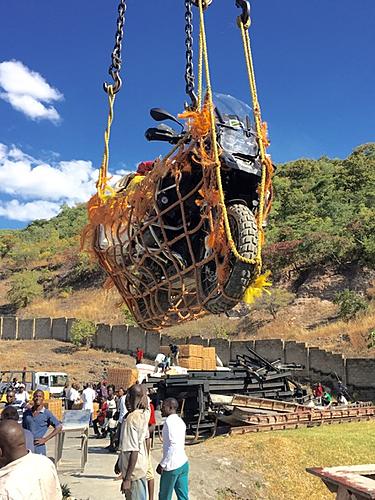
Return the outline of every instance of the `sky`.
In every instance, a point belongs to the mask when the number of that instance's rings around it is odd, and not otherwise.
[[[16,2],[2,2],[0,26],[0,228],[21,228],[34,219],[54,217],[64,203],[71,205],[87,200],[94,191],[103,149],[103,133],[106,125],[107,99],[101,84],[106,80],[114,41],[117,13],[117,0],[48,0],[20,0]],[[323,156],[345,158],[358,145],[375,140],[375,71],[374,58],[375,36],[375,0],[253,0],[251,35],[257,83],[263,119],[268,123],[273,161],[279,163],[303,157],[316,158]],[[150,107],[163,107],[175,114],[183,111],[185,92],[184,0],[127,0],[122,72],[123,86],[117,97],[111,142],[110,170],[114,178],[134,169],[139,161],[151,159],[168,151],[167,144],[146,142],[144,131],[154,123],[149,115]],[[208,45],[213,90],[232,95],[251,104],[239,29],[236,25],[236,17],[241,11],[235,7],[235,0],[214,0],[206,13]],[[196,42],[198,12],[194,6]]]

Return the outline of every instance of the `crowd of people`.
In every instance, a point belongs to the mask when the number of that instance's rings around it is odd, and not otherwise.
[[[85,385],[81,392],[78,383],[68,384],[65,390],[65,409],[81,408],[90,411],[90,423],[98,439],[109,438],[108,452],[117,452],[117,459],[114,465],[114,472],[121,481],[120,489],[127,500],[155,500],[154,470],[151,458],[151,446],[156,423],[155,408],[160,405],[156,393],[148,392],[144,384],[135,384],[126,391],[122,387],[116,388],[104,380],[95,386],[89,383]],[[30,401],[25,387],[9,387],[6,396],[6,403],[1,415],[0,428],[0,498],[19,498],[45,500],[59,500],[63,497],[54,464],[47,457],[46,443],[62,430],[62,424],[51,411],[45,408],[43,390],[36,390]],[[174,398],[167,398],[161,406],[161,414],[166,418],[163,428],[163,453],[156,471],[160,476],[159,500],[171,500],[174,490],[179,500],[189,499],[188,486],[189,463],[184,449],[186,429],[185,422],[177,415],[178,403]],[[94,402],[99,402],[99,410],[94,413]],[[35,474],[30,474],[30,469],[35,468]]]

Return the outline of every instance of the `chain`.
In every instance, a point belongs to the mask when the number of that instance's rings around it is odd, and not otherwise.
[[[116,94],[120,90],[122,83],[119,73],[121,69],[122,61],[121,57],[122,43],[123,38],[124,34],[124,29],[125,17],[126,5],[125,0],[120,0],[118,7],[117,29],[115,37],[115,45],[113,49],[111,57],[112,61],[110,66],[108,72],[111,76],[114,82],[112,85],[113,89],[113,93]],[[108,92],[108,87],[109,85],[106,81],[103,85],[105,92],[109,93]]]
[[[196,95],[194,91],[195,87],[195,80],[193,64],[193,26],[192,21],[193,17],[192,12],[192,4],[191,0],[185,0],[185,32],[186,36],[185,40],[186,52],[186,67],[185,71],[186,93],[191,99],[191,108],[195,109],[198,103]]]

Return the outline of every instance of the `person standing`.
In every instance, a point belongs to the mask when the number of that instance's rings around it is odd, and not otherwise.
[[[159,495],[159,500],[171,500],[174,490],[178,500],[189,500],[189,494],[188,485],[189,463],[185,451],[185,444],[186,426],[182,419],[177,415],[178,403],[176,399],[172,398],[168,398],[163,402],[162,409],[162,416],[167,417],[163,427],[162,435],[163,437],[163,456],[160,463],[157,467],[156,472],[161,475]]]
[[[77,383],[73,383],[70,391],[69,398],[69,409],[77,409],[73,407],[80,403],[81,398],[80,397],[79,388],[79,384]]]
[[[123,387],[119,387],[117,395],[118,395],[117,401],[118,423],[116,434],[115,443],[117,449],[120,441],[122,424],[127,413],[126,404],[125,405],[126,395],[125,390]]]
[[[106,437],[105,433],[104,435],[106,418],[108,406],[106,401],[103,397],[99,396],[98,395],[99,409],[99,410],[96,417],[93,421],[93,429],[97,439]]]
[[[18,421],[18,414],[17,409],[11,406],[9,406],[5,408],[1,414],[1,420],[12,420],[16,422],[20,425]],[[34,437],[30,431],[26,429],[23,429],[25,440],[25,444],[27,449],[34,453]]]
[[[174,366],[178,366],[179,364],[179,346],[174,344],[170,344],[169,346],[170,350],[171,360],[171,365]]]
[[[119,448],[120,452],[118,459],[115,466],[115,474],[121,473],[122,478],[121,491],[125,496],[126,500],[147,500],[147,488],[146,477],[148,466],[148,456],[146,440],[148,436],[148,424],[150,416],[148,405],[147,391],[145,386],[141,384],[135,384],[128,389],[126,397],[126,405],[128,413],[122,425]]]
[[[108,386],[107,412],[106,419],[106,429],[103,436],[106,436],[108,432],[110,439],[110,443],[107,449],[111,452],[117,451],[116,450],[115,442],[116,438],[117,422],[116,416],[117,408],[117,401],[114,392],[113,386]]]
[[[16,401],[21,403],[21,404],[26,406],[27,405],[29,401],[29,397],[28,393],[25,389],[25,384],[21,383],[15,395],[15,397]]]
[[[17,410],[18,414],[18,423],[22,423],[24,407],[25,407],[25,403],[16,400],[16,393],[14,389],[8,389],[8,390],[6,394],[6,400],[5,407],[11,406],[15,408]]]
[[[142,363],[143,358],[144,354],[144,352],[141,348],[137,347],[136,352],[136,364],[138,364]]]
[[[26,409],[23,415],[23,420],[22,424],[25,429],[30,430],[34,437],[35,454],[46,455],[46,442],[48,441],[58,434],[62,430],[62,426],[60,422],[53,413],[44,407],[44,392],[41,390],[35,390],[33,398],[33,405],[30,409]],[[50,426],[54,427],[54,430],[46,436],[47,431]]]
[[[94,407],[93,403],[96,398],[96,393],[93,388],[91,383],[88,383],[82,393],[81,400],[82,398],[83,406],[82,410],[90,410],[90,425],[92,424]]]
[[[52,500],[62,500],[62,493],[55,466],[50,460],[43,456],[32,453],[28,451],[25,445],[25,440],[22,427],[17,422],[10,420],[1,420],[0,426],[0,499]]]

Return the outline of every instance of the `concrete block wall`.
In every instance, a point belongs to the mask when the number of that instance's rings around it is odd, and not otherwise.
[[[346,361],[347,384],[352,387],[366,389],[371,389],[375,391],[375,358],[348,358]]]
[[[218,356],[224,365],[228,365],[230,360],[230,343],[228,340],[224,339],[210,339],[209,344],[210,347],[215,347],[217,356]]]
[[[161,345],[168,345],[172,343],[184,344],[189,343],[215,347],[218,355],[225,365],[235,360],[237,355],[248,354],[248,347],[252,348],[262,356],[270,361],[277,359],[287,363],[299,363],[305,368],[300,372],[295,374],[313,381],[331,382],[336,381],[335,373],[352,391],[359,390],[362,398],[375,399],[375,358],[344,358],[341,354],[329,352],[315,347],[310,347],[301,342],[291,341],[284,341],[279,339],[229,340],[220,338],[208,339],[197,336],[185,338],[176,338],[152,332],[146,332],[140,328],[132,326],[99,324],[93,343],[94,347],[128,353],[135,352],[137,347],[143,349],[147,358],[152,359],[159,353]],[[63,341],[69,341],[71,327],[75,318],[48,318],[20,319],[13,317],[1,317],[0,322],[0,338],[4,340],[35,340],[52,339]]]
[[[50,318],[36,318],[35,321],[35,334],[34,338],[38,340],[43,339],[51,339],[52,337],[52,319]]]
[[[52,338],[56,340],[65,341],[67,340],[67,318],[54,318],[52,321]]]
[[[11,317],[3,317],[2,320],[2,333],[1,338],[5,340],[16,340],[17,336],[17,322],[18,322],[17,318]]]
[[[249,354],[247,347],[248,346],[253,349],[254,349],[254,341],[252,340],[247,340],[245,341],[239,340],[237,341],[231,341],[230,344],[230,360],[234,361],[235,360],[237,355],[240,355]]]
[[[129,326],[128,329],[129,341],[128,350],[131,352],[136,352],[137,346],[145,352],[146,348],[146,332],[142,329],[138,327],[133,326]]]
[[[259,339],[255,341],[255,345],[254,350],[261,356],[267,358],[270,362],[274,361],[278,359],[284,362],[284,341],[279,339]]]
[[[285,358],[285,363],[296,363],[302,365],[302,371],[300,372],[301,376],[308,376],[309,372],[309,348],[303,343],[292,341],[284,341],[284,348],[285,350],[284,354]]]
[[[97,330],[94,341],[94,346],[100,348],[108,350],[112,350],[112,343],[111,326],[106,324],[98,324],[97,326]]]
[[[120,352],[125,353],[129,351],[129,342],[128,325],[114,325],[111,330],[112,340],[112,349]]]
[[[34,319],[18,319],[18,333],[17,338],[20,340],[32,340],[34,337]]]

